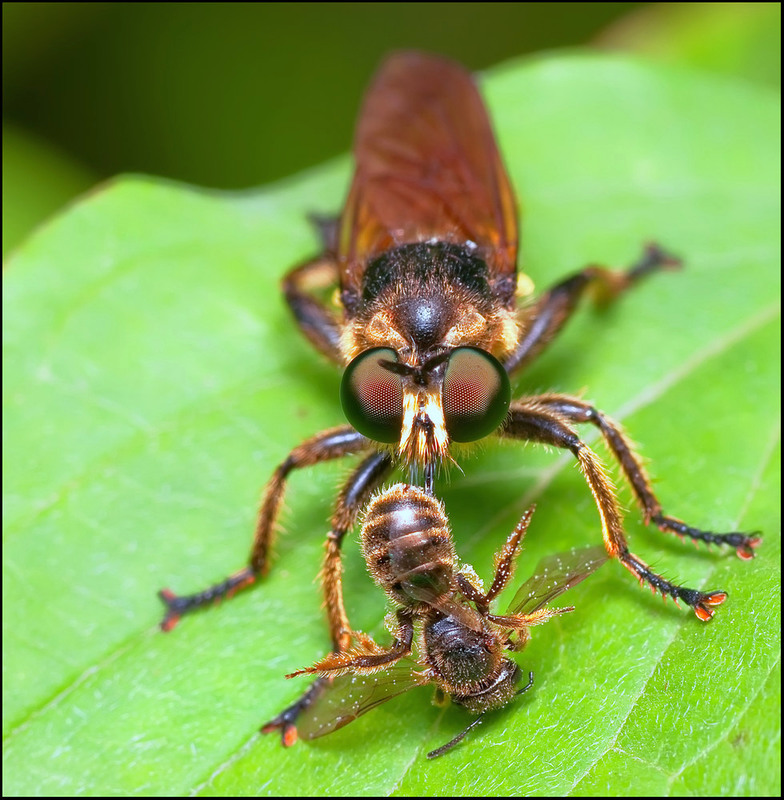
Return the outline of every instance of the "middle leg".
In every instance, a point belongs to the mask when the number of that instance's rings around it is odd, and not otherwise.
[[[365,643],[361,642],[357,647],[340,652],[333,652],[310,667],[298,670],[285,677],[290,678],[303,674],[319,674],[323,677],[335,677],[350,672],[360,675],[365,674],[372,674],[395,663],[406,656],[410,655],[412,650],[414,630],[413,615],[409,609],[399,609],[397,613],[398,627],[394,643],[388,648],[380,648],[371,640]]]
[[[341,546],[345,536],[355,523],[360,512],[366,505],[371,495],[391,472],[393,465],[391,453],[381,451],[370,455],[356,468],[340,492],[331,521],[330,531],[327,536],[326,549],[321,575],[325,603],[334,651],[339,652],[347,650],[354,634],[348,621],[343,600]]]

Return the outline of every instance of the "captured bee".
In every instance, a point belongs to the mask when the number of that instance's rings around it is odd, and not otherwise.
[[[292,471],[348,456],[362,456],[338,494],[327,538],[322,583],[333,650],[341,655],[358,642],[343,604],[341,544],[369,499],[397,466],[408,471],[408,480],[432,492],[436,476],[459,456],[461,446],[491,435],[563,449],[572,453],[597,505],[605,549],[643,584],[690,607],[705,622],[728,596],[723,590],[703,591],[679,586],[656,573],[628,548],[618,501],[600,460],[578,435],[577,426],[592,425],[599,431],[632,488],[646,521],[666,531],[707,543],[733,547],[741,558],[751,559],[761,537],[738,532],[714,533],[693,527],[664,513],[640,460],[620,426],[585,400],[553,393],[512,399],[510,376],[522,371],[552,343],[586,293],[617,297],[651,273],[678,263],[657,246],[648,246],[639,261],[622,273],[591,266],[569,275],[531,301],[518,300],[518,289],[531,283],[517,272],[518,216],[515,199],[481,97],[469,73],[451,61],[411,51],[392,55],[382,66],[366,96],[357,127],[354,149],[356,165],[345,207],[320,256],[293,269],[283,279],[284,295],[303,334],[320,352],[344,368],[339,394],[348,423],[319,433],[294,448],[273,473],[264,491],[248,565],[223,581],[190,596],[160,591],[167,610],[161,628],[169,631],[184,614],[254,583],[270,567],[268,558],[288,478]],[[335,307],[327,300],[334,287]]]
[[[601,546],[543,559],[533,576],[517,592],[506,615],[491,614],[490,605],[510,581],[519,548],[533,515],[533,506],[523,516],[495,558],[495,575],[487,593],[478,585],[472,571],[456,570],[456,553],[442,503],[419,487],[396,484],[371,500],[361,532],[362,549],[369,572],[395,606],[395,639],[391,647],[381,648],[369,637],[356,631],[357,644],[349,650],[332,653],[312,666],[287,676],[315,673],[321,676],[300,700],[262,728],[265,733],[280,729],[284,743],[293,744],[299,735],[311,740],[347,724],[376,705],[408,689],[428,683],[479,717],[453,740],[428,754],[429,759],[444,754],[462,740],[487,711],[502,707],[533,684],[532,672],[525,687],[518,688],[522,672],[504,651],[522,649],[530,638],[529,628],[574,609],[570,607],[553,609],[544,605],[591,574],[609,558]]]

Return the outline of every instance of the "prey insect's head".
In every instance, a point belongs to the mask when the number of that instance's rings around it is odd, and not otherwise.
[[[462,346],[446,349],[418,362],[406,363],[391,347],[376,347],[362,352],[350,362],[341,381],[341,400],[347,419],[360,433],[375,441],[397,445],[398,454],[409,463],[422,465],[440,461],[448,456],[450,442],[472,442],[485,437],[497,429],[507,415],[511,398],[511,388],[506,371],[493,355],[477,347]]]

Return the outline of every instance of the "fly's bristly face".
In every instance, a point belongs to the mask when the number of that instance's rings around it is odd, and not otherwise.
[[[398,456],[411,465],[422,466],[448,458],[450,441],[471,442],[488,435],[498,428],[507,412],[512,392],[501,361],[519,342],[519,327],[515,313],[504,307],[492,289],[488,265],[477,255],[475,246],[432,241],[398,246],[373,260],[365,271],[362,295],[352,307],[355,313],[341,336],[341,349],[348,366],[341,391],[344,410],[353,426],[373,440],[397,445]]]

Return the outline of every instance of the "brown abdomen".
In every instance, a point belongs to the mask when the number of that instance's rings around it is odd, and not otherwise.
[[[447,519],[442,505],[438,500],[417,487],[397,483],[370,501],[361,533],[361,547],[371,576],[393,601],[403,606],[415,606],[451,595],[454,590],[454,565],[456,557]]]

